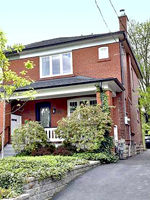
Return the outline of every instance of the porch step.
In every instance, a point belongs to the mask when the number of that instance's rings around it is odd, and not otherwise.
[[[7,144],[4,148],[4,157],[11,157],[16,155],[16,154],[11,144]],[[0,156],[1,158],[1,153]]]

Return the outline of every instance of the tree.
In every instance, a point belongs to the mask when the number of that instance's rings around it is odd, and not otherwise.
[[[139,105],[141,109],[142,116],[143,122],[142,129],[143,127],[145,131],[145,122],[148,126],[150,118],[150,20],[148,20],[145,22],[140,23],[133,20],[131,22],[130,21],[129,32],[131,44],[137,60],[140,66],[141,71],[143,76],[143,79],[140,80],[140,88],[139,95],[140,93]]]
[[[11,97],[14,95],[15,95],[17,99],[20,94],[26,96],[26,97],[30,97],[32,98],[34,92],[32,88],[31,89],[27,91],[22,93],[18,92],[17,91],[18,88],[23,87],[29,85],[34,82],[27,75],[28,72],[27,69],[32,69],[34,66],[33,62],[32,62],[28,60],[28,61],[24,63],[25,67],[25,69],[18,74],[14,71],[9,68],[10,64],[9,60],[6,56],[6,54],[11,52],[13,51],[20,52],[24,48],[23,45],[16,45],[16,44],[11,47],[6,47],[7,40],[2,30],[0,30],[0,99],[3,104],[3,122],[2,141],[2,147],[1,154],[3,159],[4,154],[4,150],[5,132],[5,123],[6,109],[6,105],[11,101]]]
[[[133,50],[137,60],[140,65],[140,67],[143,77],[144,78],[140,80],[140,86],[141,90],[146,92],[148,90],[146,89],[150,87],[150,49],[150,20],[142,23],[137,22],[133,20],[132,20],[129,27],[130,39]]]
[[[105,133],[109,133],[111,130],[112,121],[108,112],[103,112],[103,111],[100,105],[93,106],[85,105],[81,105],[80,107],[76,107],[78,108],[72,113],[70,117],[63,118],[58,122],[58,126],[56,131],[56,135],[61,138],[64,138],[65,142],[66,143],[70,143],[75,146],[76,146],[77,150],[77,151],[82,150],[86,151],[91,151],[95,150],[99,148],[101,143],[104,139],[104,135]]]

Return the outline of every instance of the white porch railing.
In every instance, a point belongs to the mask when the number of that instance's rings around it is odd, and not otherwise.
[[[55,130],[58,128],[45,128],[45,131],[47,135],[48,140],[51,142],[63,142],[63,139],[61,139],[55,136]]]

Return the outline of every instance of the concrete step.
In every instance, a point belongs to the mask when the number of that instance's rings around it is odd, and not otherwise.
[[[16,155],[14,148],[13,150],[12,144],[7,144],[4,148],[4,157],[11,157]],[[1,153],[0,156],[1,158]]]

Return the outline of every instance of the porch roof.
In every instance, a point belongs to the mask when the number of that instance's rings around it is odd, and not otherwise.
[[[111,78],[98,79],[89,77],[79,76],[73,76],[75,77],[70,77],[57,79],[53,79],[42,81],[38,81],[28,86],[27,86],[17,89],[17,91],[25,91],[31,88],[34,88],[35,90],[42,89],[52,88],[68,86],[79,85],[93,83],[108,82],[112,81],[116,83],[123,92],[125,89],[122,84],[121,84],[117,78],[109,77]]]

